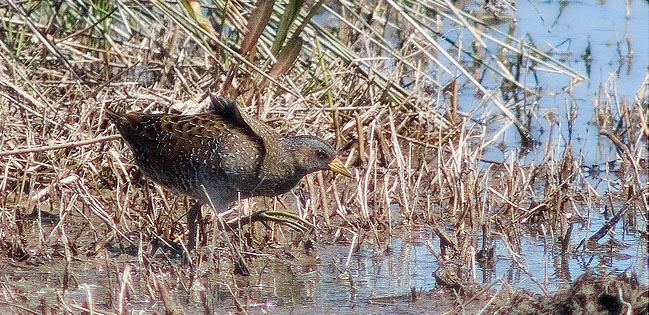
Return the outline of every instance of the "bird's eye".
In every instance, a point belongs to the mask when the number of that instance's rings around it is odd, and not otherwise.
[[[327,154],[322,150],[321,149],[317,149],[316,152],[316,156],[317,154],[318,158],[323,159],[327,158]]]

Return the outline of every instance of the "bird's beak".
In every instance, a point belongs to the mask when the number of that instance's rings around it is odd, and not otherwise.
[[[334,160],[333,160],[328,164],[329,170],[335,173],[351,178],[352,176],[351,172],[349,171],[339,159],[337,156]]]

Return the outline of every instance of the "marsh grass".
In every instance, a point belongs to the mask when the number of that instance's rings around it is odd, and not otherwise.
[[[589,220],[590,209],[606,205],[618,220],[647,220],[647,81],[633,100],[618,99],[613,85],[602,88],[595,102],[598,130],[618,148],[620,159],[616,167],[605,166],[604,173],[615,170],[621,186],[611,181],[605,197],[596,191],[569,143],[545,143],[545,160],[538,166],[523,165],[515,156],[501,162],[483,160],[484,153],[512,124],[527,142],[533,115],[521,106],[533,100],[536,87],[523,84],[523,76],[539,71],[559,72],[577,82],[584,77],[534,46],[513,37],[442,0],[410,5],[397,1],[351,7],[349,2],[323,3],[259,1],[255,10],[250,3],[219,1],[202,8],[197,1],[134,3],[105,1],[9,2],[0,5],[0,174],[0,246],[3,258],[16,270],[61,270],[56,283],[38,302],[23,304],[32,289],[3,279],[4,305],[15,312],[123,313],[158,302],[153,308],[174,314],[186,311],[215,312],[224,300],[241,313],[258,307],[252,287],[286,290],[282,284],[267,284],[267,275],[285,266],[289,273],[309,273],[318,262],[314,243],[349,245],[346,262],[332,264],[353,295],[357,284],[349,269],[351,257],[361,246],[373,246],[379,252],[390,252],[393,237],[416,226],[426,226],[436,234],[429,249],[447,270],[440,270],[438,281],[466,294],[477,275],[476,266],[493,260],[493,239],[503,241],[514,263],[533,278],[521,257],[521,238],[528,234],[544,236],[550,246],[558,244],[565,255],[598,247],[599,234],[609,232],[615,220],[574,249],[570,240],[575,223]],[[186,238],[184,213],[191,201],[151,183],[133,164],[129,153],[102,112],[109,105],[131,110],[193,113],[204,109],[203,95],[209,90],[238,100],[246,110],[285,133],[319,134],[332,142],[355,173],[354,181],[321,173],[304,179],[298,188],[280,198],[243,200],[234,204],[229,213],[217,214],[204,207],[203,243],[198,253],[180,258]],[[230,233],[218,228],[223,222],[266,208],[293,211],[315,226],[305,235],[277,225],[252,225]],[[458,109],[459,87],[477,90],[484,100],[484,111],[464,113]],[[432,26],[467,30],[477,44],[469,48],[444,36]],[[487,72],[503,80],[499,94],[484,88],[479,77]],[[574,122],[575,117],[549,117],[554,132],[560,133],[560,121]],[[90,277],[103,289],[99,290],[86,285]]]

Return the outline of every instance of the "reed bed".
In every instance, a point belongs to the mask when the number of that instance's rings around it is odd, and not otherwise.
[[[0,173],[0,247],[3,266],[45,273],[48,267],[58,270],[58,285],[34,304],[21,284],[10,285],[3,279],[4,298],[0,304],[16,312],[123,313],[152,301],[154,310],[175,314],[196,311],[213,313],[223,298],[236,310],[247,313],[254,303],[246,292],[255,286],[283,290],[280,284],[267,284],[263,275],[274,272],[278,263],[296,274],[318,263],[315,244],[342,244],[350,247],[346,264],[333,264],[352,292],[356,284],[348,269],[351,255],[363,245],[389,252],[394,236],[421,225],[434,231],[430,249],[442,266],[436,276],[439,285],[468,293],[477,273],[475,266],[493,260],[493,239],[502,240],[519,268],[529,273],[520,257],[522,235],[541,235],[566,254],[597,248],[599,240],[621,219],[646,224],[649,195],[647,188],[648,78],[633,100],[617,99],[614,86],[603,87],[594,103],[599,131],[620,152],[617,167],[607,163],[601,172],[615,172],[621,184],[610,181],[606,196],[591,186],[580,156],[575,156],[570,141],[544,144],[546,158],[541,165],[528,166],[512,155],[503,161],[485,161],[484,151],[495,146],[497,137],[514,126],[523,142],[533,142],[530,126],[534,123],[525,105],[533,101],[536,87],[523,84],[523,75],[541,70],[559,72],[576,82],[584,77],[542,51],[484,22],[487,17],[466,14],[445,0],[413,4],[392,0],[355,6],[347,2],[257,2],[215,1],[207,7],[196,1],[164,2],[61,1],[57,2],[8,2],[0,5]],[[226,215],[206,211],[205,243],[195,255],[184,255],[186,197],[177,196],[145,179],[102,111],[109,105],[131,110],[192,113],[204,110],[203,97],[208,90],[237,100],[245,110],[285,133],[321,135],[333,143],[355,173],[354,181],[322,174],[307,177],[298,188],[280,198],[241,200]],[[314,228],[305,235],[280,226],[247,226],[230,233],[218,230],[218,222],[267,208],[289,209],[313,224]],[[594,207],[612,209],[614,219],[575,248],[570,241],[575,224],[587,221]],[[481,111],[462,112],[458,104],[460,89],[473,89],[484,97]],[[469,48],[444,36],[440,30],[466,30],[477,44]],[[480,82],[485,72],[501,79],[500,94],[486,88]],[[552,129],[568,128],[558,121],[574,122],[574,117],[550,117]],[[103,290],[90,287],[86,278],[94,278]]]

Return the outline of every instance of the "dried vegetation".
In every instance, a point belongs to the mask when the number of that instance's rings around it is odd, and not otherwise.
[[[614,88],[603,88],[594,103],[599,131],[617,148],[620,158],[595,169],[582,166],[582,157],[574,155],[570,140],[544,143],[545,159],[540,165],[528,166],[515,157],[502,161],[484,161],[483,155],[513,124],[524,144],[530,144],[537,87],[523,84],[522,78],[538,71],[539,65],[578,81],[584,78],[549,55],[440,0],[418,5],[391,0],[351,7],[350,2],[318,3],[257,1],[255,9],[249,2],[217,1],[201,8],[197,1],[164,2],[82,1],[10,1],[0,4],[0,248],[2,268],[16,270],[10,283],[4,273],[1,306],[17,312],[123,312],[132,308],[163,308],[169,313],[216,310],[224,299],[237,311],[253,309],[249,287],[264,286],[263,275],[276,270],[278,263],[294,274],[317,264],[314,243],[347,244],[351,253],[368,243],[380,252],[390,249],[393,237],[415,226],[427,226],[435,232],[430,246],[441,266],[436,275],[438,284],[463,291],[476,275],[476,265],[493,261],[493,238],[504,241],[514,263],[529,274],[524,261],[519,261],[522,235],[542,235],[565,254],[593,249],[620,219],[646,226],[649,195],[647,189],[648,81],[633,100],[618,100]],[[293,192],[275,200],[254,199],[236,203],[226,220],[262,207],[288,208],[318,227],[304,235],[278,226],[251,226],[230,234],[208,229],[203,249],[183,263],[167,245],[185,239],[184,214],[190,201],[150,183],[131,162],[131,157],[102,111],[109,104],[136,110],[191,113],[202,110],[201,98],[207,90],[236,99],[246,110],[286,133],[316,134],[330,139],[356,173],[353,181],[320,174],[306,178]],[[570,241],[573,226],[588,221],[594,208],[611,210],[612,218],[599,232],[574,247]],[[484,99],[482,107],[470,112],[459,111],[459,90],[474,91]],[[469,28],[475,42],[471,48],[442,36],[442,31],[454,28]],[[595,171],[613,175],[603,196],[587,179]],[[575,117],[547,117],[555,133],[563,132],[560,121],[574,122]],[[498,78],[500,89],[490,91],[481,84],[486,74]],[[45,295],[35,293],[25,285],[41,280],[49,284]],[[341,279],[354,286],[347,264],[336,265]],[[57,270],[54,282],[45,281],[47,268]],[[102,290],[85,285],[92,278]],[[218,220],[213,212],[207,219],[208,223]]]

